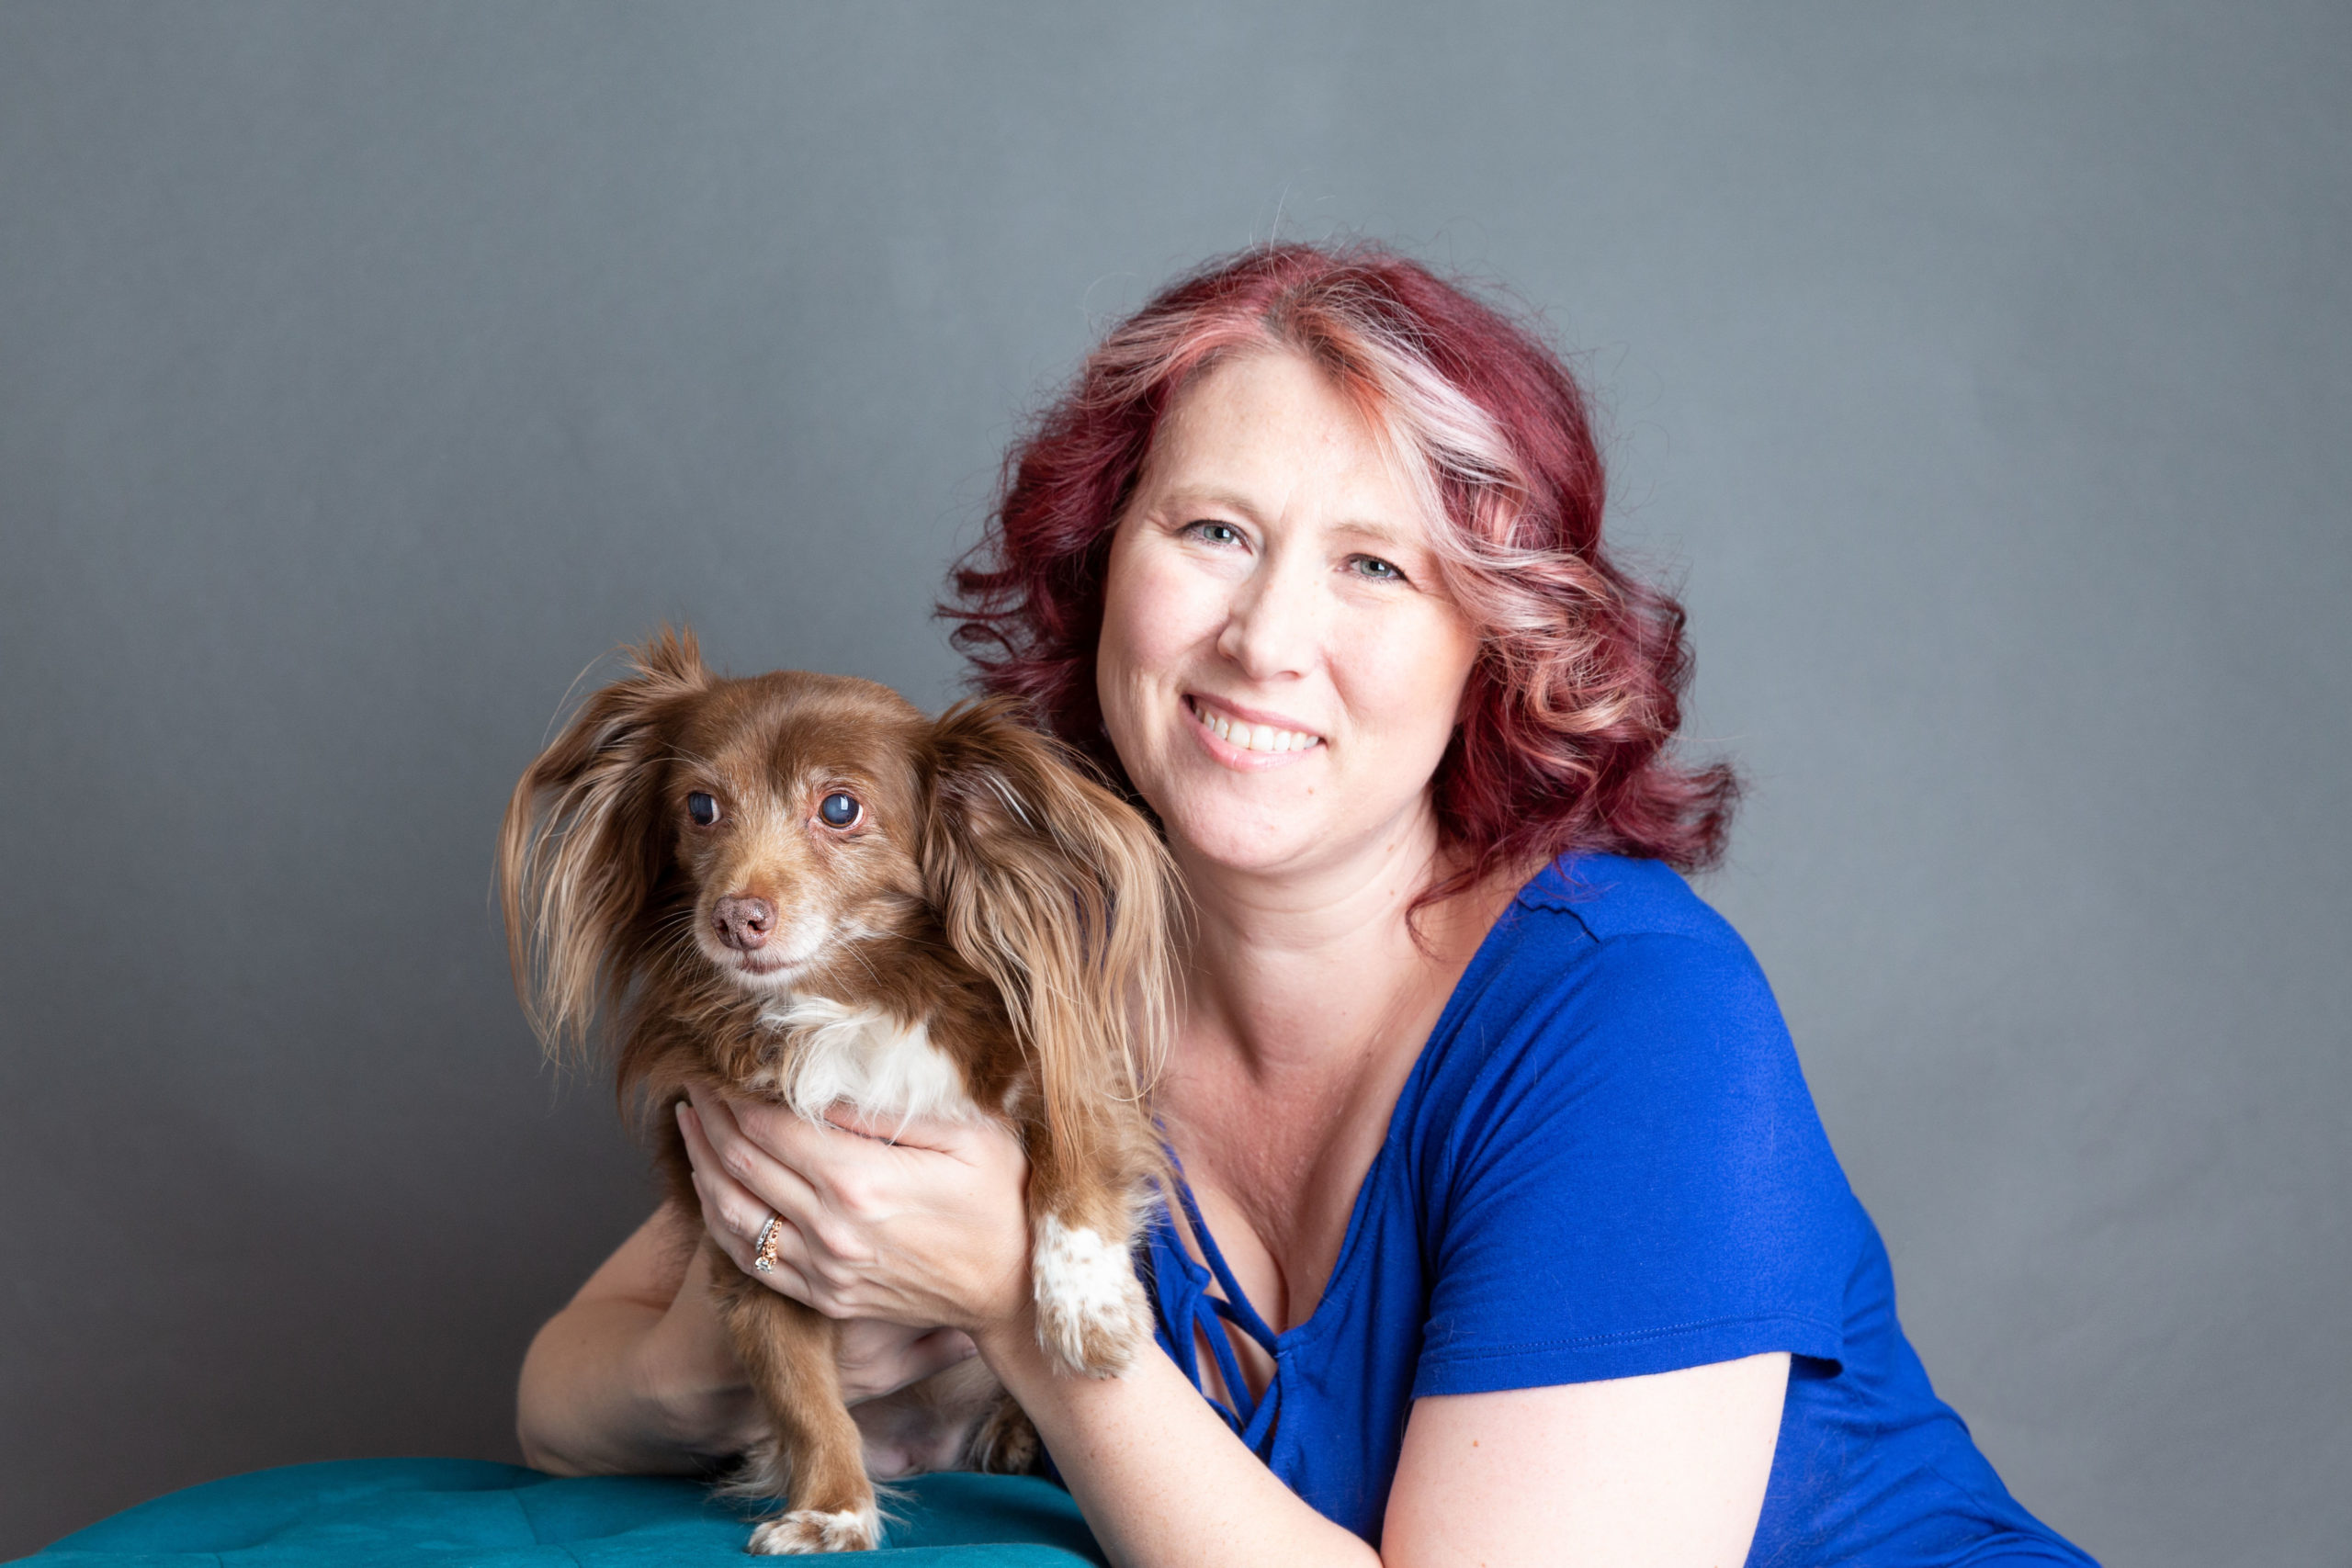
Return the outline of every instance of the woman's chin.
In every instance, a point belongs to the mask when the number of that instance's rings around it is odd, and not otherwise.
[[[1187,813],[1173,817],[1161,813],[1178,858],[1223,872],[1245,874],[1270,874],[1296,871],[1331,850],[1329,835],[1316,830],[1316,826],[1298,822],[1245,822],[1211,813]]]
[[[1438,835],[1426,794],[1394,801],[1357,802],[1375,808],[1338,813],[1325,809],[1336,790],[1302,790],[1283,800],[1241,800],[1223,787],[1197,791],[1181,788],[1149,800],[1166,829],[1170,847],[1188,874],[1266,877],[1312,876],[1352,864],[1369,867],[1433,852]]]

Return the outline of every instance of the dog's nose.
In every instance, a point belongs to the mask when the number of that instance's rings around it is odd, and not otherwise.
[[[768,900],[754,897],[737,896],[719,898],[713,910],[714,924],[722,941],[730,948],[747,952],[758,949],[763,944],[775,923],[775,908]]]

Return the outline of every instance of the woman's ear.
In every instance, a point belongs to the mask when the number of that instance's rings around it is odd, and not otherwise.
[[[1141,815],[1086,774],[1071,752],[1018,721],[1008,699],[983,699],[956,705],[934,727],[927,773],[929,807],[921,855],[927,889],[957,954],[998,985],[1025,1051],[1040,1071],[1049,1121],[1057,1137],[1076,1136],[1102,1095],[1140,1098],[1164,1059],[1170,1005],[1170,953],[1175,884],[1165,850]]]
[[[692,633],[666,628],[631,653],[632,673],[590,695],[560,735],[527,769],[513,793],[501,830],[498,868],[512,965],[527,1016],[551,1049],[583,1043],[598,1000],[617,1001],[650,943],[644,921],[669,851],[660,794],[670,745],[669,722],[680,700],[706,690],[711,682]]]

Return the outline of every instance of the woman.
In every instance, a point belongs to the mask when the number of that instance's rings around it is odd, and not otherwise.
[[[1602,474],[1575,382],[1529,333],[1415,265],[1382,252],[1289,246],[1251,253],[1171,288],[1112,333],[1014,458],[993,532],[956,580],[964,644],[989,689],[1015,693],[1158,814],[1194,908],[1177,1044],[1156,1101],[1188,1190],[1150,1235],[1147,1260],[1167,1353],[1111,1382],[1056,1375],[1029,1319],[1021,1151],[992,1129],[924,1125],[888,1142],[707,1098],[679,1112],[697,1167],[700,1214],[657,1213],[540,1334],[523,1373],[520,1430],[536,1463],[558,1469],[674,1468],[743,1447],[754,1418],[682,1243],[703,1225],[742,1264],[773,1215],[781,1224],[776,1288],[845,1320],[844,1383],[871,1397],[977,1352],[1021,1400],[1106,1550],[1122,1563],[2086,1562],[2015,1504],[1929,1386],[1896,1325],[1885,1253],[1829,1153],[1768,989],[1742,943],[1674,874],[1720,852],[1734,781],[1669,757],[1687,665],[1678,605],[1618,571],[1601,547]],[[953,1444],[882,1401],[866,1406],[878,1465],[917,1465]]]

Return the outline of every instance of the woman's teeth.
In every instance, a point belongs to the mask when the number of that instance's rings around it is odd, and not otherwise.
[[[1196,704],[1193,710],[1204,728],[1238,749],[1264,752],[1281,752],[1306,750],[1319,743],[1319,736],[1231,721],[1216,712]]]

